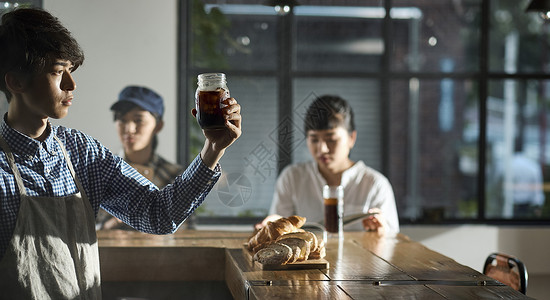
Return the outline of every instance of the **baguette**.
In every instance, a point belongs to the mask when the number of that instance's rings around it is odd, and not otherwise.
[[[247,244],[247,249],[250,251],[259,250],[264,247],[262,245],[266,246],[271,243],[275,242],[278,237],[284,234],[296,231],[305,223],[306,219],[305,217],[297,216],[291,216],[287,218],[281,218],[272,222],[268,222],[268,224],[262,228],[250,238]]]

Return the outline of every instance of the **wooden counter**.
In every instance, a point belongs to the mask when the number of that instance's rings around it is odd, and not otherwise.
[[[251,234],[246,232],[221,232],[186,230],[181,230],[171,235],[152,235],[134,231],[114,230],[101,230],[97,231],[102,281],[208,281],[225,280],[225,249],[240,248]]]
[[[134,232],[112,231],[98,231],[102,277],[103,281],[225,281],[234,299],[387,299],[399,298],[434,299],[530,299],[522,294],[482,274],[401,235],[381,237],[369,232],[346,232],[343,239],[329,238],[327,245],[327,259],[330,265],[328,269],[263,271],[254,266],[243,253],[242,246],[250,234],[246,232],[182,231],[170,236],[155,236]]]

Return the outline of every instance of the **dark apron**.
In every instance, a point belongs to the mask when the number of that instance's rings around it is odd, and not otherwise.
[[[73,195],[61,197],[40,197],[27,195],[22,179],[11,151],[4,139],[0,135],[0,146],[5,152],[20,192],[20,207],[14,233],[4,257],[0,262],[0,299],[101,299],[99,257],[98,252],[94,212],[76,175],[62,142],[55,135],[54,137],[59,144],[79,192]]]

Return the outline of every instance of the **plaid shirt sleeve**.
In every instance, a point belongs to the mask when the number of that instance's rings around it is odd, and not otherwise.
[[[144,232],[156,234],[166,234],[175,232],[183,222],[203,201],[221,175],[221,168],[218,163],[214,171],[202,163],[201,156],[197,156],[183,173],[175,178],[174,182],[159,190],[156,186],[129,165],[120,157],[115,155],[96,140],[77,131],[66,134],[66,146],[77,174],[83,185],[90,202],[96,214],[100,206],[110,213],[136,229]]]

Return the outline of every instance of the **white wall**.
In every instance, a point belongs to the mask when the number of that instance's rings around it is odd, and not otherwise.
[[[177,11],[176,0],[163,0],[159,2],[139,0],[44,0],[44,8],[60,19],[63,24],[71,31],[83,49],[86,57],[84,65],[74,73],[77,84],[74,101],[67,117],[54,123],[78,129],[94,137],[116,153],[120,150],[120,145],[109,108],[123,87],[130,84],[145,85],[155,90],[163,96],[166,105],[165,126],[159,136],[159,153],[169,160],[176,161],[176,101],[177,89],[176,84],[177,62]]]
[[[478,225],[458,225],[456,226],[401,226],[401,232],[416,241],[420,242],[429,248],[452,258],[461,263],[481,272],[483,264],[488,255],[494,252],[503,252],[516,256],[527,265],[529,274],[550,274],[550,256],[547,251],[550,247],[550,227],[517,227]]]

